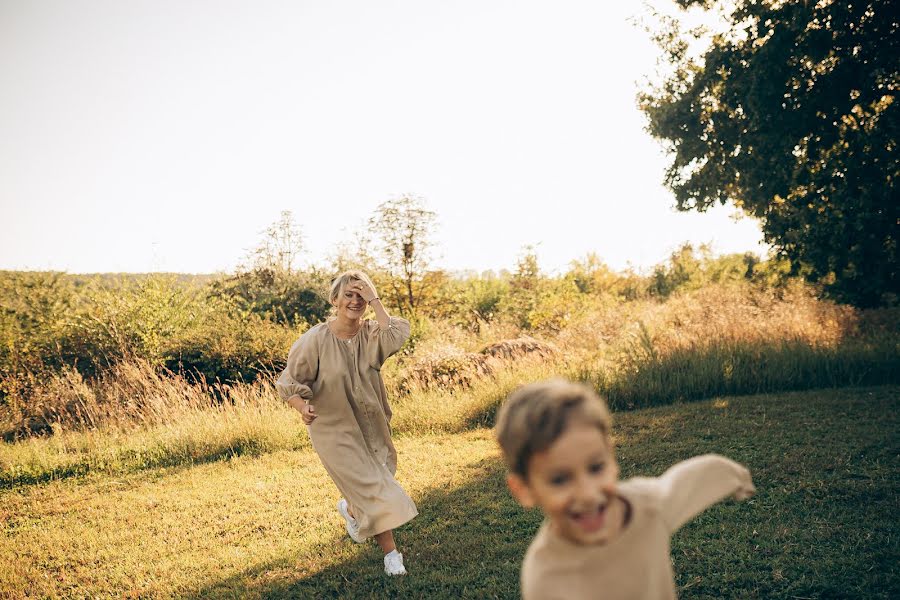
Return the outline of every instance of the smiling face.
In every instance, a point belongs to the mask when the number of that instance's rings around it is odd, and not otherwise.
[[[350,289],[349,285],[343,287],[338,293],[334,303],[337,315],[339,319],[348,320],[359,320],[364,314],[367,307],[367,303],[360,294]]]
[[[509,488],[522,505],[528,507],[539,506],[548,518],[553,528],[563,537],[577,544],[600,544],[608,542],[619,531],[624,513],[623,501],[614,493],[619,473],[610,440],[599,428],[588,424],[573,423],[545,450],[534,453],[528,462],[527,479],[515,474],[508,475]]]

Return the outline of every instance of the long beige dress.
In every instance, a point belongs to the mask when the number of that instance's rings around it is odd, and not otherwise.
[[[286,366],[275,385],[283,400],[297,394],[315,406],[317,417],[307,428],[314,448],[332,479],[350,505],[359,525],[361,535],[368,537],[393,529],[409,521],[418,514],[415,504],[395,480],[397,457],[391,438],[389,425],[392,414],[380,370],[385,360],[400,349],[410,334],[410,324],[404,319],[391,317],[389,327],[383,330],[375,320],[364,321],[358,333],[347,341],[336,337],[325,323],[313,326],[291,348]]]

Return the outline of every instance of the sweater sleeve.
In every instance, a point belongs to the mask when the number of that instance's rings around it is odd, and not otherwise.
[[[686,460],[675,465],[666,471],[658,480],[661,490],[661,507],[662,515],[669,528],[670,532],[674,532],[705,509],[729,496],[733,496],[737,499],[745,499],[755,492],[749,470],[745,467],[720,455],[708,454]]]
[[[287,364],[275,384],[276,390],[284,401],[297,394],[307,401],[312,400],[313,394],[311,386],[318,374],[318,347],[312,330],[305,332],[293,345],[288,356]]]
[[[404,319],[396,317],[390,317],[390,322],[388,328],[381,328],[377,321],[370,321],[372,329],[369,335],[369,345],[367,349],[369,364],[376,369],[380,369],[387,358],[399,351],[410,335],[411,331],[410,323]]]

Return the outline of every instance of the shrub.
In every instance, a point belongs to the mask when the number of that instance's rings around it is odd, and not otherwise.
[[[236,310],[221,306],[222,302],[210,302],[204,314],[178,336],[170,340],[163,354],[163,365],[169,370],[185,374],[191,380],[230,383],[239,381],[252,382],[262,373],[273,373],[283,369],[290,346],[306,328],[305,323],[295,329],[290,329],[250,312],[241,313]]]
[[[263,267],[244,272],[239,272],[234,275],[216,280],[209,287],[209,295],[213,298],[223,298],[231,301],[242,311],[247,311],[268,319],[275,323],[284,324],[292,328],[305,327],[323,321],[328,315],[331,307],[326,294],[330,283],[322,272],[314,270],[307,273],[289,272],[268,267]]]
[[[73,283],[63,274],[56,272],[20,272],[0,271],[0,371],[8,374],[32,371],[48,366],[59,366],[62,362],[58,350],[58,339],[65,326],[75,300]],[[4,396],[0,390],[0,400]]]

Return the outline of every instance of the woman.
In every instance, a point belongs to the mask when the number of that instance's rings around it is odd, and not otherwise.
[[[373,536],[384,553],[385,572],[389,575],[406,574],[402,554],[397,551],[392,530],[418,515],[414,503],[394,479],[397,455],[391,440],[389,424],[392,415],[380,371],[385,360],[400,349],[411,333],[407,320],[389,316],[381,302],[369,277],[361,271],[347,271],[332,283],[329,299],[335,310],[335,317],[308,330],[291,348],[286,367],[275,384],[280,396],[301,413],[315,450],[327,471],[343,496],[337,506],[351,538],[358,544]],[[367,307],[372,306],[377,320],[362,320]]]

